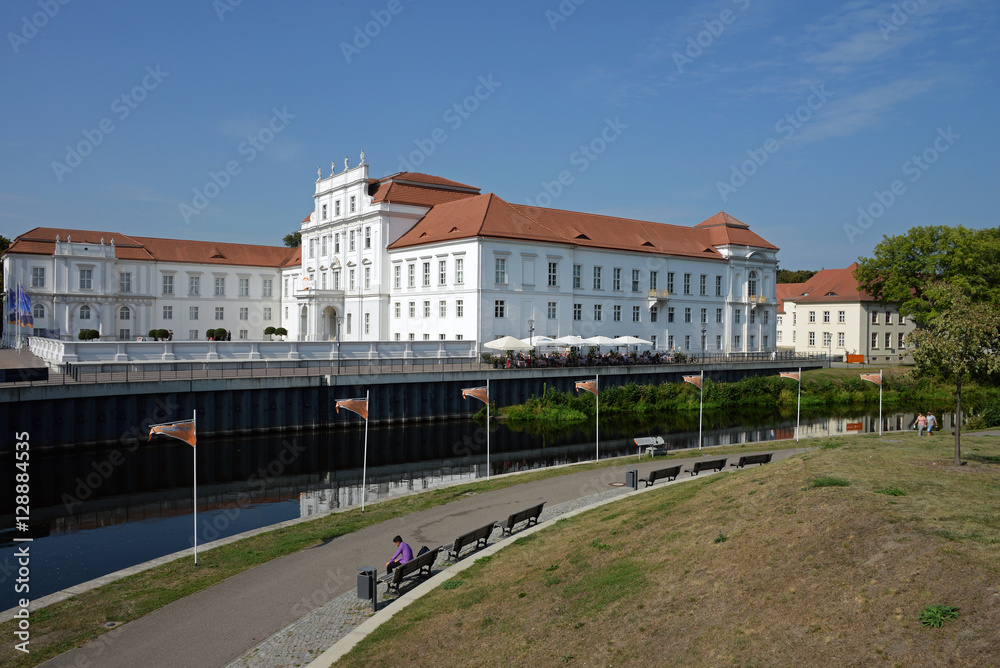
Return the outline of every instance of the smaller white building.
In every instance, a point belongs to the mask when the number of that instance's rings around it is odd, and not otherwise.
[[[872,296],[860,290],[852,272],[859,266],[855,263],[845,269],[821,270],[804,283],[777,284],[778,307],[776,335],[779,349],[805,353],[826,353],[835,358],[851,355],[863,355],[867,363],[912,363],[912,357],[905,338],[914,328],[914,324],[899,313],[893,304],[879,305]]]

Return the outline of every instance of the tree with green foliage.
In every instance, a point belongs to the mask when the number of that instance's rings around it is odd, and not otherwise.
[[[816,271],[804,270],[787,270],[778,268],[776,278],[776,283],[804,283],[817,273]]]
[[[283,237],[283,242],[286,247],[296,247],[300,246],[302,242],[301,235],[301,231],[295,231],[294,233],[288,234]]]
[[[1000,310],[993,304],[972,301],[960,288],[939,282],[929,286],[926,292],[933,303],[946,305],[924,327],[911,332],[910,341],[916,348],[912,354],[919,373],[939,373],[946,378],[954,378],[956,385],[955,465],[961,465],[961,393],[963,378],[980,378],[1000,373]]]
[[[859,265],[854,274],[861,288],[873,296],[880,303],[896,303],[900,313],[913,319],[919,328],[925,326],[949,306],[946,301],[952,292],[931,289],[934,282],[945,282],[956,288],[973,302],[1000,305],[1000,228],[974,230],[963,227],[929,226],[912,228],[905,235],[886,237],[876,246],[873,258],[859,258]]]

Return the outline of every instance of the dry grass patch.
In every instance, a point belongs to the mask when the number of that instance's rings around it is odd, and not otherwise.
[[[525,538],[462,574],[459,588],[433,591],[358,646],[341,662],[347,666],[442,665],[662,665],[665,657],[687,665],[996,665],[1000,650],[996,629],[1000,621],[1000,521],[995,505],[1000,489],[1000,466],[987,458],[1000,455],[997,438],[970,437],[964,446],[984,459],[959,468],[923,465],[948,459],[950,443],[927,443],[907,434],[896,444],[873,437],[850,438],[844,444],[754,469],[699,479],[624,499]],[[956,606],[962,614],[936,628],[922,627],[919,614],[930,606]],[[811,486],[812,480],[839,477],[849,486]],[[878,493],[888,487],[905,491],[905,496]]]

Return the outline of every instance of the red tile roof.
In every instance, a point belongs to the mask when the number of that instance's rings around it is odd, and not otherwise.
[[[856,262],[846,268],[826,270],[821,270],[804,283],[776,284],[779,299],[786,299],[800,303],[849,302],[867,302],[874,301],[873,297],[860,289],[853,273],[858,266]],[[790,289],[784,286],[797,286]]]
[[[751,231],[746,224],[724,212],[720,212],[695,226],[709,231],[711,242],[714,246],[735,245],[753,246],[777,250],[779,249]]]
[[[750,231],[747,225],[726,216],[740,226],[734,230],[702,224],[694,228],[608,216],[510,204],[491,192],[468,199],[434,206],[417,224],[389,247],[395,249],[462,238],[482,237],[508,239],[520,239],[587,247],[715,259],[722,260],[722,256],[714,246],[718,243],[738,243],[772,249],[776,248]],[[739,237],[739,243],[729,240],[734,235]]]
[[[300,263],[301,249],[255,245],[126,236],[122,233],[39,227],[17,237],[6,252],[49,255],[54,253],[56,235],[63,241],[99,245],[102,239],[107,246],[114,240],[116,258],[125,260],[153,261],[244,266],[268,266],[278,268]]]
[[[439,204],[480,195],[480,188],[463,184],[434,176],[411,172],[402,172],[379,179],[371,179],[369,183],[369,193],[374,202],[387,202],[432,207]]]

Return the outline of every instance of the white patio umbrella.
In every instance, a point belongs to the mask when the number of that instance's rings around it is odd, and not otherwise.
[[[556,343],[555,340],[548,336],[538,335],[519,340],[523,343],[527,344],[531,347],[543,346],[562,345],[563,344]]]
[[[483,344],[484,347],[496,350],[501,350],[526,351],[530,349],[530,345],[521,341],[521,340],[508,335],[492,341],[489,341]]]
[[[585,344],[600,346],[612,346],[616,345],[616,341],[607,336],[597,335],[583,340],[584,345]]]
[[[577,346],[582,345],[586,342],[583,338],[577,335],[565,335],[552,340],[555,342],[564,345],[573,346]]]
[[[646,340],[633,336],[627,335],[614,338],[614,345],[618,346],[621,345],[652,345],[651,341]]]

